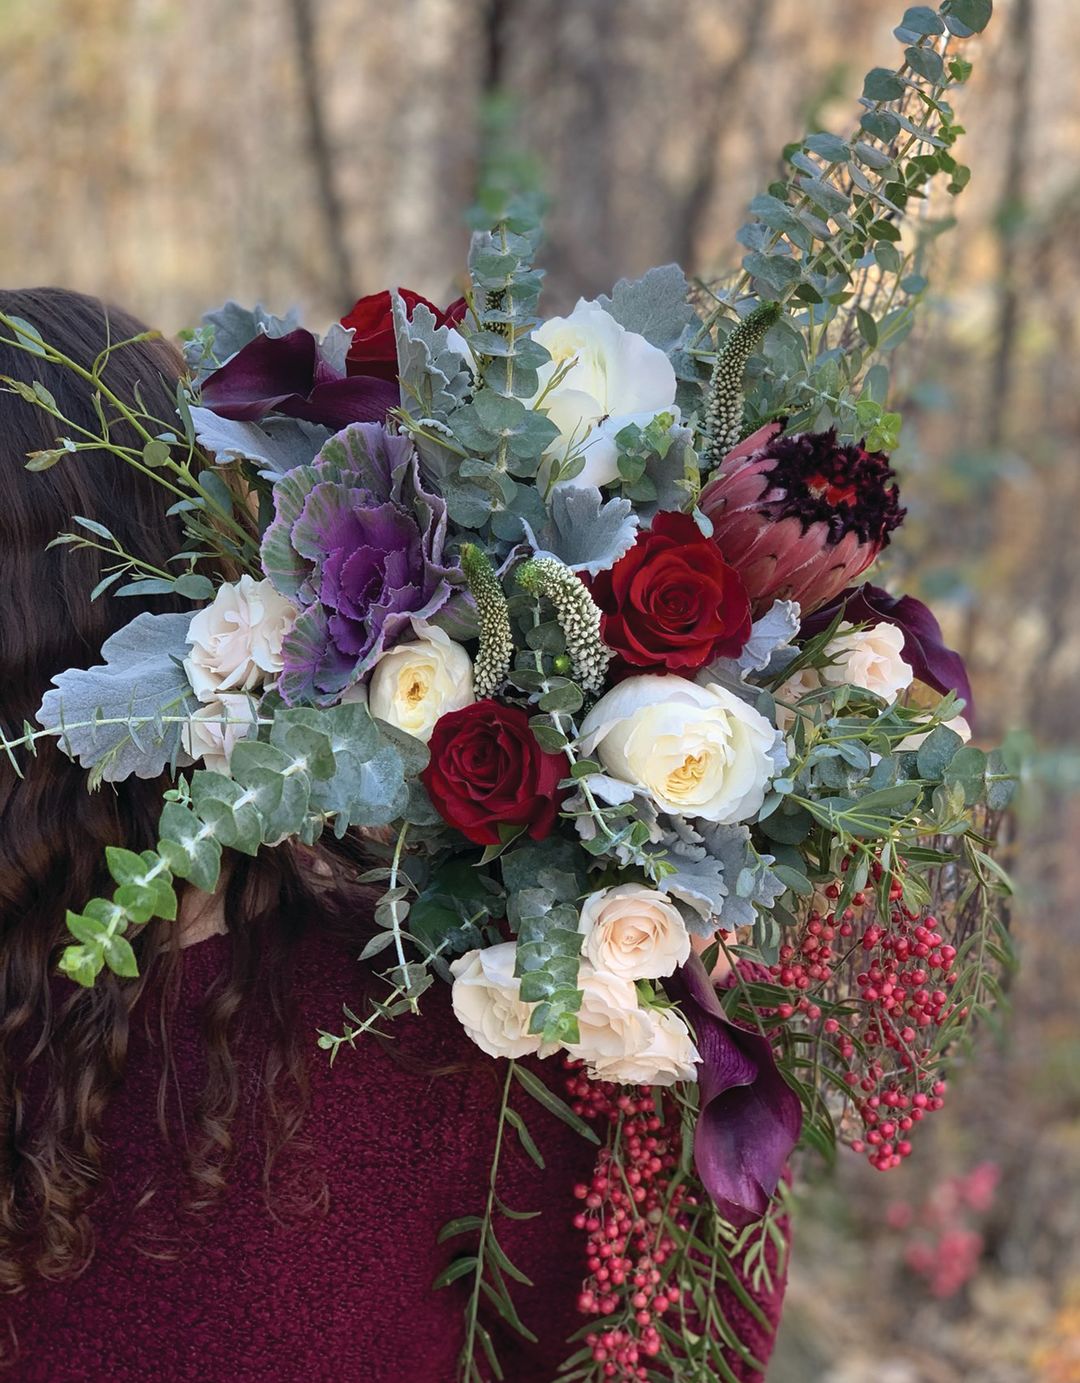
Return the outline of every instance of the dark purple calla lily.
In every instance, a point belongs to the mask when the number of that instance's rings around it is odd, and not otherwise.
[[[975,709],[970,682],[964,662],[958,653],[946,646],[939,622],[925,604],[911,596],[893,597],[880,588],[868,583],[842,591],[835,599],[809,616],[802,624],[802,635],[806,637],[827,629],[841,609],[846,622],[857,624],[873,624],[884,621],[896,625],[904,635],[903,657],[912,668],[915,678],[945,695],[952,690],[965,701],[964,718],[974,729]]]
[[[222,417],[243,421],[257,421],[275,412],[339,430],[355,422],[383,422],[388,410],[399,403],[397,382],[364,375],[340,376],[320,357],[315,335],[301,328],[280,337],[259,334],[202,383],[202,404]]]
[[[801,1132],[802,1114],[799,1098],[779,1073],[768,1041],[756,1032],[739,1027],[726,1017],[711,979],[695,954],[664,985],[693,1029],[701,1058],[698,1068],[699,1111],[694,1140],[694,1156],[697,1173],[721,1215],[739,1229],[763,1217]]]

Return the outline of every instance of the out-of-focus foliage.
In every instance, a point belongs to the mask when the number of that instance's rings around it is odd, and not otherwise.
[[[446,302],[466,253],[464,210],[477,195],[531,179],[550,199],[546,308],[556,311],[668,259],[711,281],[754,250],[735,239],[763,182],[810,176],[784,147],[810,121],[848,141],[863,71],[895,64],[901,4],[883,0],[398,0],[0,0],[0,58],[6,118],[0,124],[0,242],[6,283],[61,282],[115,299],[170,331],[195,322],[204,307],[230,296],[284,310],[295,300],[328,323],[360,294],[399,282]],[[971,664],[986,738],[1024,726],[1042,779],[1028,794],[1015,870],[1021,884],[1014,925],[1022,959],[1007,1042],[985,1047],[953,1092],[943,1122],[886,1192],[919,1203],[929,1183],[994,1160],[1002,1186],[980,1229],[985,1241],[974,1277],[944,1305],[903,1264],[903,1251],[880,1226],[882,1179],[854,1164],[802,1208],[787,1319],[771,1379],[778,1383],[937,1383],[1077,1380],[1080,1327],[1080,1053],[1075,1016],[1080,983],[1080,746],[1075,691],[1080,673],[1080,556],[1074,535],[1080,504],[1080,173],[1080,8],[1071,0],[996,0],[994,21],[970,53],[975,69],[954,100],[965,134],[947,152],[973,171],[961,198],[930,201],[917,253],[932,257],[935,299],[890,362],[905,425],[896,459],[909,512],[902,555],[887,568],[897,585],[932,597]],[[930,233],[956,213],[949,236]]]

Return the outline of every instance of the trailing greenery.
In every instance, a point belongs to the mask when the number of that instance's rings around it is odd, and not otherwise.
[[[249,855],[292,836],[312,845],[330,820],[340,835],[351,826],[383,826],[401,815],[408,799],[405,784],[406,759],[378,728],[364,705],[347,704],[326,711],[303,708],[278,711],[264,738],[240,740],[232,751],[229,776],[200,769],[166,793],[157,849],[139,854],[113,848],[108,855],[108,869],[117,886],[111,898],[91,899],[80,913],[68,912],[67,925],[76,943],[65,948],[59,967],[79,984],[91,985],[104,966],[124,977],[138,973],[129,937],[154,917],[176,918],[176,878],[208,893],[217,889],[224,847]],[[400,897],[391,889],[392,935],[400,939]]]
[[[540,1213],[510,1208],[498,1193],[499,1174],[509,1128],[513,1130],[521,1147],[538,1169],[544,1171],[546,1162],[521,1113],[510,1102],[515,1084],[549,1112],[592,1143],[600,1142],[594,1132],[530,1070],[509,1059],[503,1081],[485,1203],[482,1214],[458,1217],[445,1223],[437,1239],[441,1244],[476,1235],[475,1247],[456,1257],[437,1276],[432,1286],[437,1290],[467,1277],[471,1283],[465,1311],[465,1338],[458,1365],[458,1383],[488,1383],[484,1368],[489,1366],[495,1379],[507,1378],[497,1356],[492,1335],[480,1319],[481,1306],[489,1306],[522,1341],[537,1343],[537,1336],[523,1322],[514,1301],[509,1281],[530,1288],[535,1285],[510,1259],[496,1236],[499,1218],[517,1221],[533,1219]]]

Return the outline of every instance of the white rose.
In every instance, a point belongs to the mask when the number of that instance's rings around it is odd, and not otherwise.
[[[182,728],[181,740],[184,750],[195,760],[201,759],[206,769],[228,775],[232,751],[236,743],[249,735],[258,717],[254,701],[243,693],[223,694],[225,695],[200,707]]]
[[[637,991],[633,982],[624,976],[597,969],[587,960],[583,960],[579,968],[578,984],[583,996],[578,1014],[579,1042],[566,1048],[571,1055],[586,1062],[591,1074],[598,1074],[601,1065],[622,1060],[645,1050],[654,1036],[647,1012],[639,1006]]]
[[[559,437],[547,452],[561,456],[571,452],[585,456],[585,469],[569,483],[600,486],[618,479],[615,434],[632,421],[644,427],[660,413],[671,412],[677,422],[679,413],[675,405],[676,378],[667,354],[650,344],[643,336],[626,330],[597,303],[581,299],[570,316],[550,319],[537,328],[533,336],[551,354],[552,360],[539,368],[539,390],[529,402],[538,405],[559,428]],[[565,369],[560,381],[544,393],[553,376]]]
[[[415,642],[399,644],[383,654],[372,672],[368,690],[368,704],[372,715],[425,742],[429,740],[437,720],[446,713],[464,708],[475,701],[472,664],[467,652],[438,628],[430,628],[426,637]]]
[[[528,1032],[533,1007],[520,999],[520,980],[514,976],[516,957],[516,943],[508,942],[490,948],[472,950],[453,962],[450,967],[454,980],[452,987],[452,1006],[456,1016],[473,1042],[490,1056],[516,1058],[541,1051],[541,1037]]]
[[[580,746],[584,756],[595,754],[608,774],[646,792],[663,812],[687,818],[700,817],[723,825],[752,819],[764,801],[767,783],[774,774],[773,750],[779,738],[775,727],[755,709],[718,684],[698,685],[676,676],[651,675],[628,678],[603,697],[582,721]]]
[[[881,622],[868,628],[857,630],[848,625],[841,625],[825,652],[837,661],[821,670],[822,679],[833,685],[847,684],[867,690],[891,704],[913,681],[913,670],[902,658],[904,634],[895,624]]]
[[[261,685],[267,676],[279,674],[282,669],[282,642],[296,620],[297,609],[279,594],[268,579],[257,581],[250,575],[243,575],[238,583],[221,585],[212,602],[194,615],[189,626],[187,639],[193,650],[183,663],[191,685],[200,700],[211,701],[222,691],[247,691]]]
[[[673,1009],[647,1009],[642,1011],[651,1027],[649,1044],[639,1052],[631,1053],[620,1059],[603,1062],[596,1067],[596,1077],[618,1083],[652,1086],[669,1086],[679,1081],[692,1081],[697,1079],[696,1065],[701,1059],[690,1032],[681,1015]]]
[[[630,980],[659,978],[671,974],[688,959],[691,948],[690,936],[680,913],[667,894],[636,883],[628,883],[593,893],[582,903],[578,929],[584,936],[581,953],[595,968]]]
[[[578,983],[583,995],[578,1017],[580,1040],[565,1049],[573,1056],[585,1062],[592,1077],[620,1083],[669,1085],[680,1079],[695,1079],[695,1063],[700,1059],[684,1020],[674,1011],[641,1008],[634,984],[624,977],[597,970],[587,959],[581,963]]]

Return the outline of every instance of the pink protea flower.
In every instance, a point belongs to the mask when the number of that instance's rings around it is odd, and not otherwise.
[[[713,523],[715,540],[724,559],[738,571],[758,615],[777,599],[797,600],[805,614],[833,598],[875,560],[904,516],[893,474],[884,453],[870,453],[859,445],[839,445],[834,431],[780,437],[780,423],[771,423],[758,430],[726,455],[701,494],[700,507]]]

